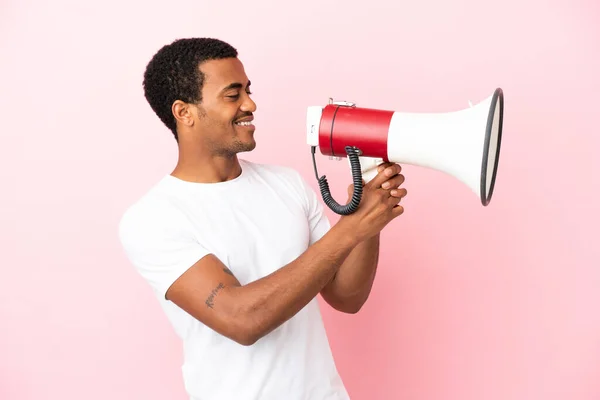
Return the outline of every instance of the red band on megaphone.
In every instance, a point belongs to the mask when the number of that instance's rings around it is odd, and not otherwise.
[[[388,158],[387,145],[390,122],[394,112],[382,110],[343,106],[332,104],[324,107],[319,128],[319,147],[322,154],[326,155],[342,157],[346,156],[345,146],[355,146],[362,152],[361,156],[368,157],[381,158],[387,162]]]

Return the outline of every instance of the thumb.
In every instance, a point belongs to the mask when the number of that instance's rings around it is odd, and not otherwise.
[[[354,185],[353,183],[348,186],[348,195],[350,198],[353,194],[354,190]],[[366,183],[365,179],[362,179],[362,185],[363,187],[367,184]]]

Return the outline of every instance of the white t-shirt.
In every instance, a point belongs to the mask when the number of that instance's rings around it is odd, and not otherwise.
[[[154,291],[163,309],[183,343],[184,361],[182,368],[185,387],[192,400],[349,400],[348,395],[334,362],[316,298],[289,320],[251,346],[243,346],[215,332],[165,298],[166,291],[176,279],[203,256],[213,253],[230,269],[242,285],[260,279],[294,260],[330,229],[330,224],[315,193],[298,172],[288,167],[260,164],[240,159],[242,174],[236,178],[222,183],[190,183],[168,175],[125,212],[119,227],[120,239],[128,258]]]

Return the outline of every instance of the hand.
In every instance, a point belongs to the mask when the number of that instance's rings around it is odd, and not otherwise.
[[[384,174],[387,179],[381,185],[382,189],[390,190],[390,196],[398,197],[402,198],[406,196],[407,192],[405,188],[400,189],[399,187],[403,184],[405,179],[403,175],[400,175],[401,171],[401,166],[397,164],[393,163],[383,163],[378,166],[377,170],[379,175]],[[352,197],[354,189],[354,184],[350,184],[348,188],[348,203]],[[386,168],[390,168],[389,175],[384,171]],[[363,188],[365,184],[365,180],[363,178]],[[392,169],[397,168],[397,172]],[[377,176],[372,180],[378,179]]]
[[[364,240],[378,233],[393,219],[400,215],[404,212],[404,208],[398,204],[402,198],[406,196],[407,192],[406,188],[400,188],[405,179],[401,172],[401,166],[394,163],[383,163],[378,166],[378,173],[369,183],[365,184],[363,179],[363,192],[360,204],[356,212],[347,216],[342,216],[339,223],[347,225],[350,233],[356,236],[358,241]],[[348,188],[348,201],[350,200],[355,186],[352,183]]]

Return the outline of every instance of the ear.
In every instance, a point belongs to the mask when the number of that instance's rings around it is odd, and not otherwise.
[[[194,122],[194,113],[190,104],[184,102],[180,100],[176,100],[172,106],[172,112],[178,124],[184,126],[189,127],[193,126]]]

